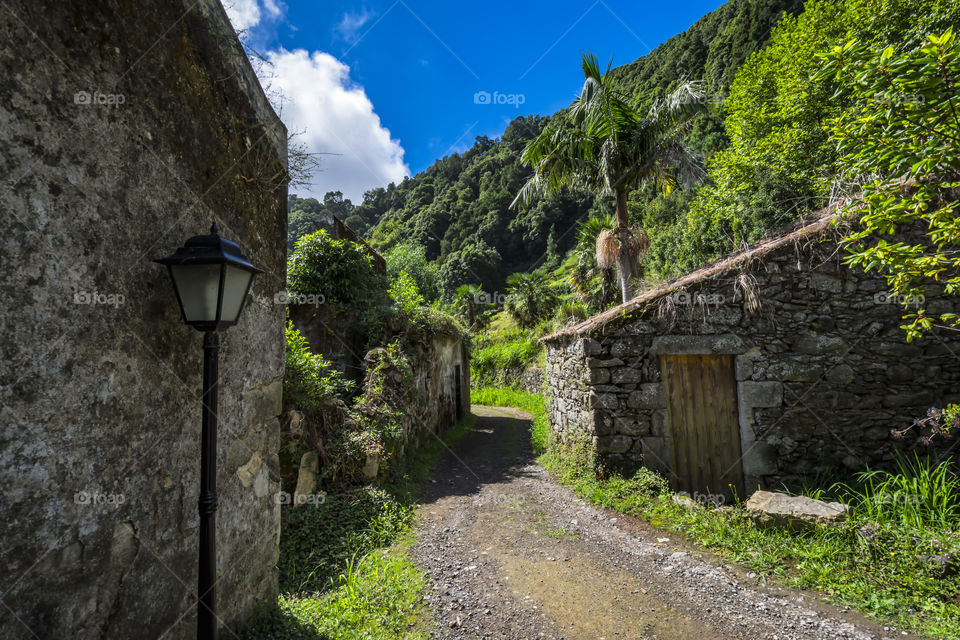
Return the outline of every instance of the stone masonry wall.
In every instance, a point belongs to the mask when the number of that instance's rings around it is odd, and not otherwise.
[[[818,243],[806,240],[776,250],[744,270],[701,281],[685,290],[668,291],[642,309],[584,335],[557,338],[547,341],[547,373],[551,422],[561,438],[577,429],[593,437],[599,452],[611,463],[631,468],[642,463],[669,476],[671,464],[669,416],[661,377],[660,354],[731,354],[735,356],[742,457],[748,492],[760,485],[774,487],[822,472],[849,472],[869,466],[890,466],[895,448],[913,444],[913,440],[895,441],[888,431],[905,427],[929,408],[960,399],[960,339],[947,334],[907,343],[900,325],[901,308],[886,296],[884,280],[843,267],[831,235]],[[956,308],[956,299],[940,297],[930,289],[925,307],[938,314]],[[752,309],[748,301],[755,295],[760,308]]]
[[[277,458],[284,355],[284,308],[274,303],[274,293],[284,289],[286,256],[286,131],[268,103],[219,2],[44,2],[9,0],[0,11],[0,66],[5,80],[0,87],[0,236],[2,243],[0,282],[0,546],[0,638],[174,639],[195,637],[200,446],[202,335],[182,323],[169,278],[151,259],[170,254],[190,236],[207,232],[212,221],[266,272],[256,279],[243,316],[221,339],[218,471],[218,612],[229,638],[241,628],[258,602],[276,600],[279,519]]]

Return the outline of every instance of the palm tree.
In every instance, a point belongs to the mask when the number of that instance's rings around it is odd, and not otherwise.
[[[632,298],[631,278],[639,257],[646,248],[644,238],[631,232],[627,209],[627,197],[632,190],[649,183],[656,191],[669,192],[681,181],[690,184],[703,172],[697,161],[681,142],[693,116],[705,107],[696,83],[684,82],[663,101],[656,101],[644,117],[621,96],[610,73],[611,63],[603,73],[594,54],[585,53],[582,60],[585,81],[581,92],[563,116],[557,117],[524,149],[523,160],[534,168],[534,173],[521,189],[511,206],[532,201],[535,196],[556,192],[567,186],[615,197],[616,232],[603,236],[603,256],[617,263],[623,302]]]
[[[456,311],[462,318],[466,320],[469,328],[473,329],[480,317],[482,312],[490,306],[481,287],[474,284],[465,284],[457,288],[453,297],[453,301]]]
[[[521,327],[532,327],[550,315],[557,303],[558,297],[546,274],[542,269],[531,272],[519,272],[512,274],[506,279],[507,287],[507,298],[504,306],[507,313],[513,317]]]

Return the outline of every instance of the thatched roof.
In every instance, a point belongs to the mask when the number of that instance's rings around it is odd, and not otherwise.
[[[770,236],[744,249],[736,251],[701,268],[662,284],[653,289],[646,291],[629,301],[557,332],[540,338],[541,343],[550,342],[560,339],[578,336],[588,335],[616,320],[630,318],[635,311],[644,309],[653,302],[665,295],[725,274],[767,254],[779,248],[796,242],[803,238],[820,234],[840,218],[839,210],[848,203],[840,202],[810,215],[792,230]]]

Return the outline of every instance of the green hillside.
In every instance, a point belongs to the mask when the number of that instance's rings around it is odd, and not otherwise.
[[[518,211],[508,207],[531,171],[519,159],[525,144],[539,133],[550,118],[529,115],[513,120],[499,140],[479,136],[470,150],[440,159],[427,169],[399,183],[367,191],[363,202],[355,205],[331,193],[323,204],[311,199],[291,199],[291,235],[296,235],[313,212],[327,207],[383,252],[398,242],[411,240],[424,246],[429,259],[440,261],[441,286],[449,294],[460,284],[479,283],[488,291],[501,291],[508,274],[543,265],[554,268],[575,243],[575,223],[595,214],[611,212],[611,203],[588,194],[570,193],[544,200]],[[800,4],[797,0],[732,0],[646,56],[618,69],[625,92],[644,105],[670,88],[679,78],[703,79],[711,91],[723,92],[743,58],[764,45],[771,28],[785,11],[795,11]],[[725,146],[720,117],[713,115],[699,119],[691,132],[689,145],[707,154]]]

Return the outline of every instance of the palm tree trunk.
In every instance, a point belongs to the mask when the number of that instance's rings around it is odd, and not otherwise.
[[[622,296],[622,302],[626,303],[633,297],[631,280],[632,272],[632,257],[628,248],[631,246],[630,239],[626,192],[619,188],[616,192],[616,202],[615,209],[620,246],[618,266]]]

